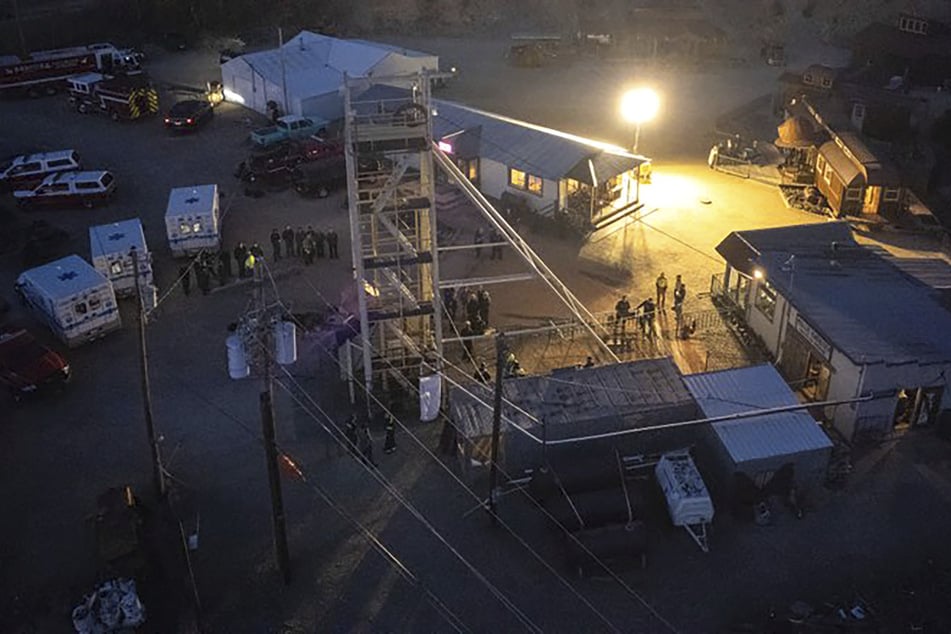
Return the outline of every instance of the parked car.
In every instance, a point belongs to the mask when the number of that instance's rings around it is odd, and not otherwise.
[[[314,161],[333,156],[344,156],[344,144],[338,140],[329,140],[319,135],[312,135],[311,137],[295,142],[299,147],[304,161]]]
[[[318,133],[326,129],[327,123],[322,120],[294,115],[286,115],[278,119],[273,125],[255,130],[251,133],[251,139],[254,144],[265,147],[279,143],[286,140],[303,139]]]
[[[166,128],[175,131],[184,131],[195,130],[210,121],[213,116],[212,104],[207,100],[200,100],[194,99],[180,101],[173,105],[164,118],[164,124]]]
[[[71,378],[70,367],[62,356],[41,344],[26,330],[0,333],[0,380],[16,402],[43,390],[66,383]]]
[[[115,178],[110,171],[86,171],[82,172],[64,172],[53,174],[47,177],[35,189],[18,190],[13,192],[17,202],[21,207],[47,206],[80,206],[91,208],[111,198],[116,188]]]
[[[59,172],[77,170],[81,169],[81,161],[78,153],[73,150],[60,150],[56,151],[16,156],[0,165],[0,188],[6,190],[21,189],[34,187],[43,181],[48,175]]]
[[[286,182],[294,168],[305,159],[301,146],[291,142],[284,142],[279,144],[262,148],[258,148],[250,153],[248,157],[238,165],[235,176],[246,182],[255,182],[262,179],[271,181],[278,179]]]

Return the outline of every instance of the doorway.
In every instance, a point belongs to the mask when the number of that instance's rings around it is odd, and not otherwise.
[[[930,425],[936,421],[941,401],[943,387],[931,387],[929,388],[904,388],[899,390],[893,420],[893,427],[911,426],[922,427]]]
[[[879,211],[879,206],[881,198],[882,188],[879,186],[871,186],[871,185],[866,188],[862,212],[866,214],[877,214]]]
[[[783,343],[783,348],[779,363],[779,368],[789,384],[806,399],[810,401],[822,401],[827,398],[831,380],[834,370],[828,362],[827,357],[819,354],[795,329],[789,329]]]

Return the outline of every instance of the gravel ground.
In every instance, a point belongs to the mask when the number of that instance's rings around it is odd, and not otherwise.
[[[194,561],[205,632],[305,632],[450,631],[419,589],[400,579],[351,526],[320,500],[312,486],[319,485],[381,539],[473,631],[519,630],[518,620],[417,519],[326,439],[317,419],[278,388],[278,439],[309,479],[284,478],[293,578],[291,586],[282,587],[273,566],[264,467],[257,432],[257,384],[227,380],[224,364],[225,327],[247,308],[250,287],[235,284],[203,297],[171,290],[149,331],[155,415],[169,469],[201,516],[201,542]],[[910,434],[887,452],[871,452],[847,490],[815,499],[804,521],[779,512],[775,526],[760,529],[719,512],[707,556],[651,506],[650,562],[646,571],[623,573],[626,584],[682,632],[715,632],[734,620],[762,615],[767,606],[861,592],[871,600],[890,596],[884,589],[921,571],[930,557],[940,571],[950,566],[943,538],[951,526],[948,448],[926,432]],[[13,512],[0,526],[0,631],[68,632],[68,610],[96,580],[95,540],[89,518],[100,490],[131,482],[148,502],[148,450],[141,424],[134,317],[124,305],[124,330],[68,354],[76,379],[63,393],[16,410],[0,402],[0,496]],[[0,154],[72,146],[82,153],[88,165],[114,169],[121,189],[112,205],[91,211],[48,211],[18,218],[42,217],[71,231],[74,252],[87,256],[86,226],[138,215],[155,254],[159,285],[166,291],[178,267],[166,251],[162,219],[169,187],[217,181],[223,192],[225,244],[257,240],[265,246],[271,227],[288,223],[334,226],[343,239],[348,222],[339,197],[305,201],[289,191],[256,199],[244,197],[230,173],[247,150],[245,112],[225,105],[208,129],[189,137],[168,137],[156,121],[124,125],[68,112],[61,100],[0,102]],[[531,235],[532,242],[583,299],[595,308],[611,307],[617,292],[647,293],[657,270],[684,271],[689,287],[701,290],[720,266],[712,260],[712,246],[731,229],[795,223],[774,192],[703,170],[700,157],[689,163],[674,158],[700,144],[686,133],[666,146],[667,174],[693,187],[646,221],[664,232],[632,224],[597,249],[633,254],[635,275],[595,280],[578,261],[578,247]],[[407,413],[404,419],[421,444],[401,430],[397,454],[379,457],[382,473],[481,573],[545,631],[573,632],[603,629],[598,617],[504,528],[492,528],[476,507],[485,489],[470,495],[426,452],[437,445],[440,429]],[[490,72],[506,73],[497,58],[453,87],[457,96],[482,95],[481,105],[522,104],[506,112],[518,115],[557,113],[573,132],[597,132],[595,122],[605,120],[616,79],[594,76],[568,90],[552,81],[553,71],[497,90]],[[277,286],[295,311],[320,311],[345,297],[349,274],[349,246],[343,241],[340,259],[307,269],[292,261],[275,264]],[[300,386],[337,423],[350,412],[334,363],[317,342],[307,341],[295,373]],[[610,580],[567,581],[622,631],[665,631],[639,600]],[[565,574],[558,537],[519,494],[501,502],[502,518],[558,572]],[[558,309],[542,290],[515,288],[494,293],[496,313],[545,317]],[[213,67],[206,55],[157,58],[153,73],[162,80],[199,86]],[[691,98],[689,109],[708,110],[759,92],[767,72],[752,68],[739,94],[728,88],[703,109]],[[20,269],[17,255],[0,257],[0,289],[9,289]],[[689,110],[671,112],[644,150],[661,149],[662,130],[673,130]],[[722,85],[719,79],[685,77],[679,94],[697,95],[698,86]],[[461,257],[446,264],[447,275],[488,271]],[[31,318],[16,307],[8,319],[45,334]],[[604,99],[601,110],[584,103],[587,94]],[[157,616],[145,631],[166,631]],[[495,50],[496,43],[473,43],[473,49]]]

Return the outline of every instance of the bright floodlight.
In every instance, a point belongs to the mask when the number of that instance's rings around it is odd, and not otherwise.
[[[624,94],[621,101],[621,112],[623,117],[629,122],[639,124],[653,119],[656,115],[659,108],[659,97],[654,91],[648,88],[640,88],[631,90]]]

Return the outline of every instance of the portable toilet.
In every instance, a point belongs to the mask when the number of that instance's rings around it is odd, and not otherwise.
[[[14,288],[38,319],[42,320],[67,346],[74,347],[103,336],[122,327],[112,284],[106,277],[78,255],[71,255],[66,257],[26,271],[19,276]]]
[[[221,237],[219,222],[219,197],[217,185],[212,184],[175,188],[171,190],[165,217],[168,240],[173,257],[181,257],[195,254],[203,250],[218,251],[220,247]]]
[[[115,294],[120,297],[127,297],[135,294],[135,280],[131,254],[132,248],[138,252],[139,285],[144,289],[152,284],[153,279],[152,274],[151,255],[148,251],[141,222],[138,217],[113,223],[89,227],[91,253],[93,266],[108,279],[112,282]]]

